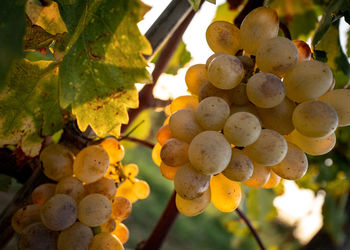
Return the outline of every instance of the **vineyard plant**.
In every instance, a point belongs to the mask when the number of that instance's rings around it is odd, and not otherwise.
[[[214,0],[172,0],[145,33],[141,32],[138,25],[153,8],[140,0],[3,0],[0,11],[0,249],[39,250],[123,250],[189,249],[350,250],[350,0],[228,0],[218,3]],[[209,10],[213,13],[203,34],[191,36],[191,41],[212,51],[203,62],[197,63],[183,36],[200,15]],[[163,76],[175,77],[185,71],[178,85],[186,86],[187,92],[176,97],[162,98],[155,91]],[[153,1],[154,8],[161,2]]]

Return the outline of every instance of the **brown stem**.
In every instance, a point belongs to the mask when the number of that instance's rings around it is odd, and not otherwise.
[[[177,217],[179,213],[176,207],[175,201],[176,193],[175,191],[174,191],[168,202],[168,203],[162,215],[153,231],[151,235],[146,242],[142,242],[138,245],[136,249],[139,250],[156,250],[160,249],[161,246]]]
[[[252,11],[254,9],[263,5],[264,1],[265,0],[249,0],[245,6],[239,14],[234,20],[234,24],[239,28],[240,28],[242,22],[248,13]]]
[[[123,137],[119,138],[119,141],[124,140],[126,140],[141,144],[142,145],[148,147],[152,149],[154,146],[154,144],[145,140],[139,139],[134,137],[128,136],[127,137]]]
[[[291,39],[291,34],[289,30],[288,26],[280,21],[279,23],[279,27],[282,31],[285,37],[291,40],[292,38]]]
[[[265,250],[266,249],[263,244],[258,234],[252,225],[249,220],[242,211],[238,208],[237,207],[236,211],[240,217],[240,218],[244,220],[244,221],[247,225],[257,242],[261,249],[261,250]]]

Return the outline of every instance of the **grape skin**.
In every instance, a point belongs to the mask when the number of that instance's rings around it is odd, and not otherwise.
[[[260,187],[266,184],[268,181],[270,177],[270,169],[267,167],[263,165],[253,162],[254,169],[253,172],[252,176],[247,180],[242,183],[246,185],[246,186],[253,187]]]
[[[116,219],[121,221],[125,219],[130,215],[132,208],[132,204],[127,198],[120,196],[116,197],[115,197],[112,202],[112,212],[111,214],[112,218]]]
[[[45,183],[38,186],[33,190],[32,195],[32,199],[33,203],[39,205],[43,205],[45,202],[47,200],[54,195],[55,195],[56,185],[58,184],[49,183]]]
[[[246,180],[250,178],[252,176],[253,172],[253,166],[251,161],[247,155],[246,155],[240,150],[236,148],[232,148],[232,152],[231,159],[228,165],[224,171],[222,173],[224,176],[233,181],[241,182]]]
[[[106,222],[109,218],[111,214],[112,210],[112,206],[111,201],[107,200],[109,199],[103,195],[99,194],[91,194],[86,196],[79,202],[78,209],[78,217],[80,221],[86,225],[91,227],[95,227],[100,225]]]
[[[189,92],[195,95],[198,95],[199,90],[204,83],[208,81],[207,76],[207,74],[206,65],[202,64],[197,64],[190,67],[189,67],[186,73],[185,77],[185,81]]]
[[[185,164],[188,160],[188,147],[189,147],[188,143],[187,143],[175,138],[171,138],[173,139],[168,140],[162,147],[160,154],[162,161],[163,162],[169,166],[174,166],[174,167]]]
[[[176,201],[176,206],[178,210],[182,215],[190,217],[195,216],[200,214],[207,208],[211,201],[211,192],[209,187],[200,197],[191,200],[187,200],[183,198],[178,194],[176,194],[175,203]]]
[[[60,180],[56,186],[55,194],[66,194],[70,196],[77,202],[83,198],[85,190],[83,184],[77,179],[71,176],[70,177],[66,177]]]
[[[111,200],[115,195],[117,191],[117,189],[114,181],[112,178],[108,178],[104,177],[95,182],[85,185],[85,194],[89,194],[96,193],[101,194],[105,196],[109,199]]]
[[[41,222],[40,215],[40,206],[36,205],[26,205],[20,209],[16,211],[16,212],[12,217],[11,221],[11,225],[15,232],[20,233],[28,226],[32,224],[37,222]]]
[[[21,250],[42,250],[57,249],[57,242],[58,232],[53,232],[46,228],[43,224],[39,223],[34,223],[25,228],[20,235],[18,242],[18,249]]]
[[[124,250],[124,248],[122,242],[115,236],[111,233],[103,232],[94,236],[94,237],[90,246],[89,245],[89,250],[102,250],[100,249],[107,250]]]
[[[57,246],[59,250],[87,250],[93,238],[93,233],[90,227],[87,226],[79,222],[76,222],[70,227],[64,230],[59,234]]]

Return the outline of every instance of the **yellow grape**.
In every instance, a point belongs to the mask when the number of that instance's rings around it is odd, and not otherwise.
[[[239,38],[239,30],[234,24],[224,21],[216,21],[209,25],[206,31],[206,39],[209,46],[214,53],[222,52],[233,55],[240,49]]]
[[[194,96],[188,95],[184,95],[186,96],[180,96],[174,99],[170,105],[170,109],[171,113],[172,114],[181,109],[189,109],[196,110],[196,109],[198,105],[198,98]]]
[[[75,222],[72,226],[62,231],[59,235],[57,245],[58,250],[87,250],[93,238],[93,233],[90,227],[87,226],[79,222]]]
[[[62,178],[57,184],[55,192],[57,194],[66,194],[70,196],[77,202],[81,200],[83,198],[85,190],[83,184],[76,178],[70,176],[68,177]]]
[[[232,181],[224,176],[221,172],[219,175],[213,176],[210,182],[211,197],[211,201],[218,210],[222,212],[230,212],[236,209],[239,205],[242,198],[242,193],[240,183]]]
[[[252,187],[260,187],[266,184],[268,181],[270,177],[270,168],[267,167],[262,165],[255,162],[253,162],[254,169],[253,172],[252,176],[246,181],[242,182],[247,186]]]
[[[134,190],[134,186],[132,182],[130,180],[126,179],[125,181],[121,183],[119,187],[117,189],[116,197],[121,196],[125,197],[126,198],[132,203],[136,202],[138,199],[138,198]]]
[[[123,169],[124,175],[128,178],[134,178],[138,175],[139,171],[139,169],[137,165],[132,163],[130,163],[125,165],[124,164]]]
[[[47,200],[55,194],[56,186],[56,184],[50,183],[46,183],[38,186],[33,190],[32,195],[32,202],[35,204],[39,205],[43,205],[45,202]]]
[[[119,142],[117,139],[110,137],[105,139],[99,144],[106,150],[107,154],[108,153],[110,164],[115,164],[115,163],[120,161],[124,158],[125,152],[124,148]]]
[[[178,172],[179,167],[177,167],[169,166],[162,162],[160,166],[160,170],[162,175],[163,176],[167,179],[170,180],[174,180],[177,170]]]
[[[121,244],[125,244],[128,241],[129,237],[129,231],[127,227],[123,223],[119,223],[116,227],[114,231],[112,233],[123,243]]]
[[[298,52],[298,61],[310,60],[311,56],[311,50],[309,45],[305,42],[301,40],[293,40],[293,41],[297,48]]]
[[[222,173],[226,177],[231,180],[234,181],[240,182],[244,181],[248,179],[252,176],[253,172],[253,166],[251,161],[249,158],[243,151],[236,148],[232,148],[232,152],[231,159],[228,165]]]
[[[240,31],[239,40],[242,47],[247,53],[255,55],[257,50],[263,42],[272,38],[277,37],[279,29],[279,20],[276,11],[270,8],[264,7],[258,7],[250,12],[244,19],[240,27]]]
[[[173,138],[173,136],[170,129],[169,124],[165,124],[158,130],[157,135],[156,137],[159,144],[162,145],[168,140],[171,138]]]
[[[170,116],[166,117],[166,118],[163,123],[163,125],[169,124]]]
[[[274,172],[281,177],[285,179],[291,180],[295,180],[299,179],[304,176],[308,168],[308,161],[306,156],[302,150],[300,149],[295,145],[291,143],[288,143],[288,151],[286,157],[280,163],[276,165],[271,167]]]
[[[285,137],[287,141],[292,143],[298,146],[301,150],[310,155],[322,155],[327,153],[331,151],[335,145],[336,141],[336,135],[333,133],[326,137],[320,138],[318,138],[308,137],[301,134],[296,130],[293,130],[292,133],[286,136]]]
[[[188,160],[188,152],[189,144],[185,142],[175,138],[171,138],[164,144],[162,146],[160,154],[161,160],[166,164],[170,166],[179,166],[184,164],[189,161]]]
[[[101,232],[112,232],[116,229],[117,223],[115,219],[111,218],[110,217],[107,221],[100,226],[101,228]]]
[[[90,194],[86,196],[79,202],[78,217],[81,222],[90,227],[94,227],[99,226],[106,222],[110,218],[112,210],[112,205],[110,200],[106,196],[99,194]]]
[[[191,94],[198,95],[199,90],[202,85],[206,82],[208,81],[207,76],[207,74],[206,65],[202,64],[197,64],[188,68],[188,69],[185,76],[185,80],[188,90]]]
[[[105,196],[109,199],[111,200],[115,195],[117,190],[114,180],[111,178],[104,177],[95,182],[85,185],[85,192],[87,195],[90,194],[96,193],[101,194]]]
[[[175,203],[176,201],[176,206],[178,210],[182,215],[187,216],[195,216],[201,213],[207,208],[211,201],[211,192],[209,187],[200,197],[191,200],[187,200],[183,198],[178,194],[176,194]]]
[[[279,176],[271,170],[270,172],[270,176],[268,180],[262,187],[263,188],[268,189],[276,187],[280,182],[281,181],[281,177]]]
[[[16,211],[16,212],[12,217],[11,221],[11,225],[14,231],[18,233],[22,233],[23,230],[28,226],[34,223],[41,222],[40,213],[40,206],[38,205],[27,205]]]
[[[114,198],[112,202],[112,215],[111,213],[112,218],[116,219],[121,221],[126,219],[130,214],[132,210],[132,204],[126,197],[120,196],[118,196]]]
[[[142,180],[136,180],[134,184],[133,185],[134,191],[138,199],[145,199],[149,196],[150,192],[150,188],[147,182]]]
[[[160,166],[161,162],[160,152],[162,147],[158,142],[157,145],[156,143],[152,150],[152,159],[154,163],[158,166]]]
[[[94,236],[92,242],[89,247],[89,250],[102,250],[100,249],[107,250],[124,250],[124,247],[121,241],[114,235],[111,233],[103,232]]]

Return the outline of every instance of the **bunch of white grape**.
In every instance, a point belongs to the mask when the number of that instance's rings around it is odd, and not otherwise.
[[[325,63],[311,59],[311,50],[304,41],[294,41],[278,36],[279,20],[276,12],[272,8],[260,7],[250,12],[242,22],[240,29],[228,22],[218,21],[211,24],[206,31],[207,43],[214,53],[204,64],[199,64],[189,67],[185,79],[190,96],[179,96],[170,105],[170,115],[158,132],[157,138],[158,142],[153,149],[153,160],[158,165],[163,176],[174,181],[177,208],[183,215],[192,216],[202,213],[211,201],[219,211],[230,212],[237,208],[242,198],[241,183],[250,187],[272,188],[278,185],[281,179],[296,180],[302,177],[308,169],[308,162],[305,153],[312,155],[321,155],[327,153],[334,147],[336,140],[334,132],[336,127],[350,125],[350,89],[334,89],[334,82],[332,71]],[[235,56],[240,50],[244,51],[242,56]]]
[[[139,199],[145,199],[149,194],[149,187],[147,183],[136,178],[139,169],[136,164],[121,165],[121,161],[124,156],[124,149],[115,138],[106,138],[100,144],[88,146],[80,151],[76,156],[65,146],[58,144],[52,144],[41,151],[40,158],[44,174],[56,183],[45,183],[35,188],[32,193],[32,203],[18,210],[12,218],[12,227],[19,234],[18,249],[23,250],[47,250],[51,249],[66,250],[93,250],[102,249],[109,250],[124,249],[123,245],[129,238],[129,230],[122,222],[130,215],[132,208],[132,203]]]

